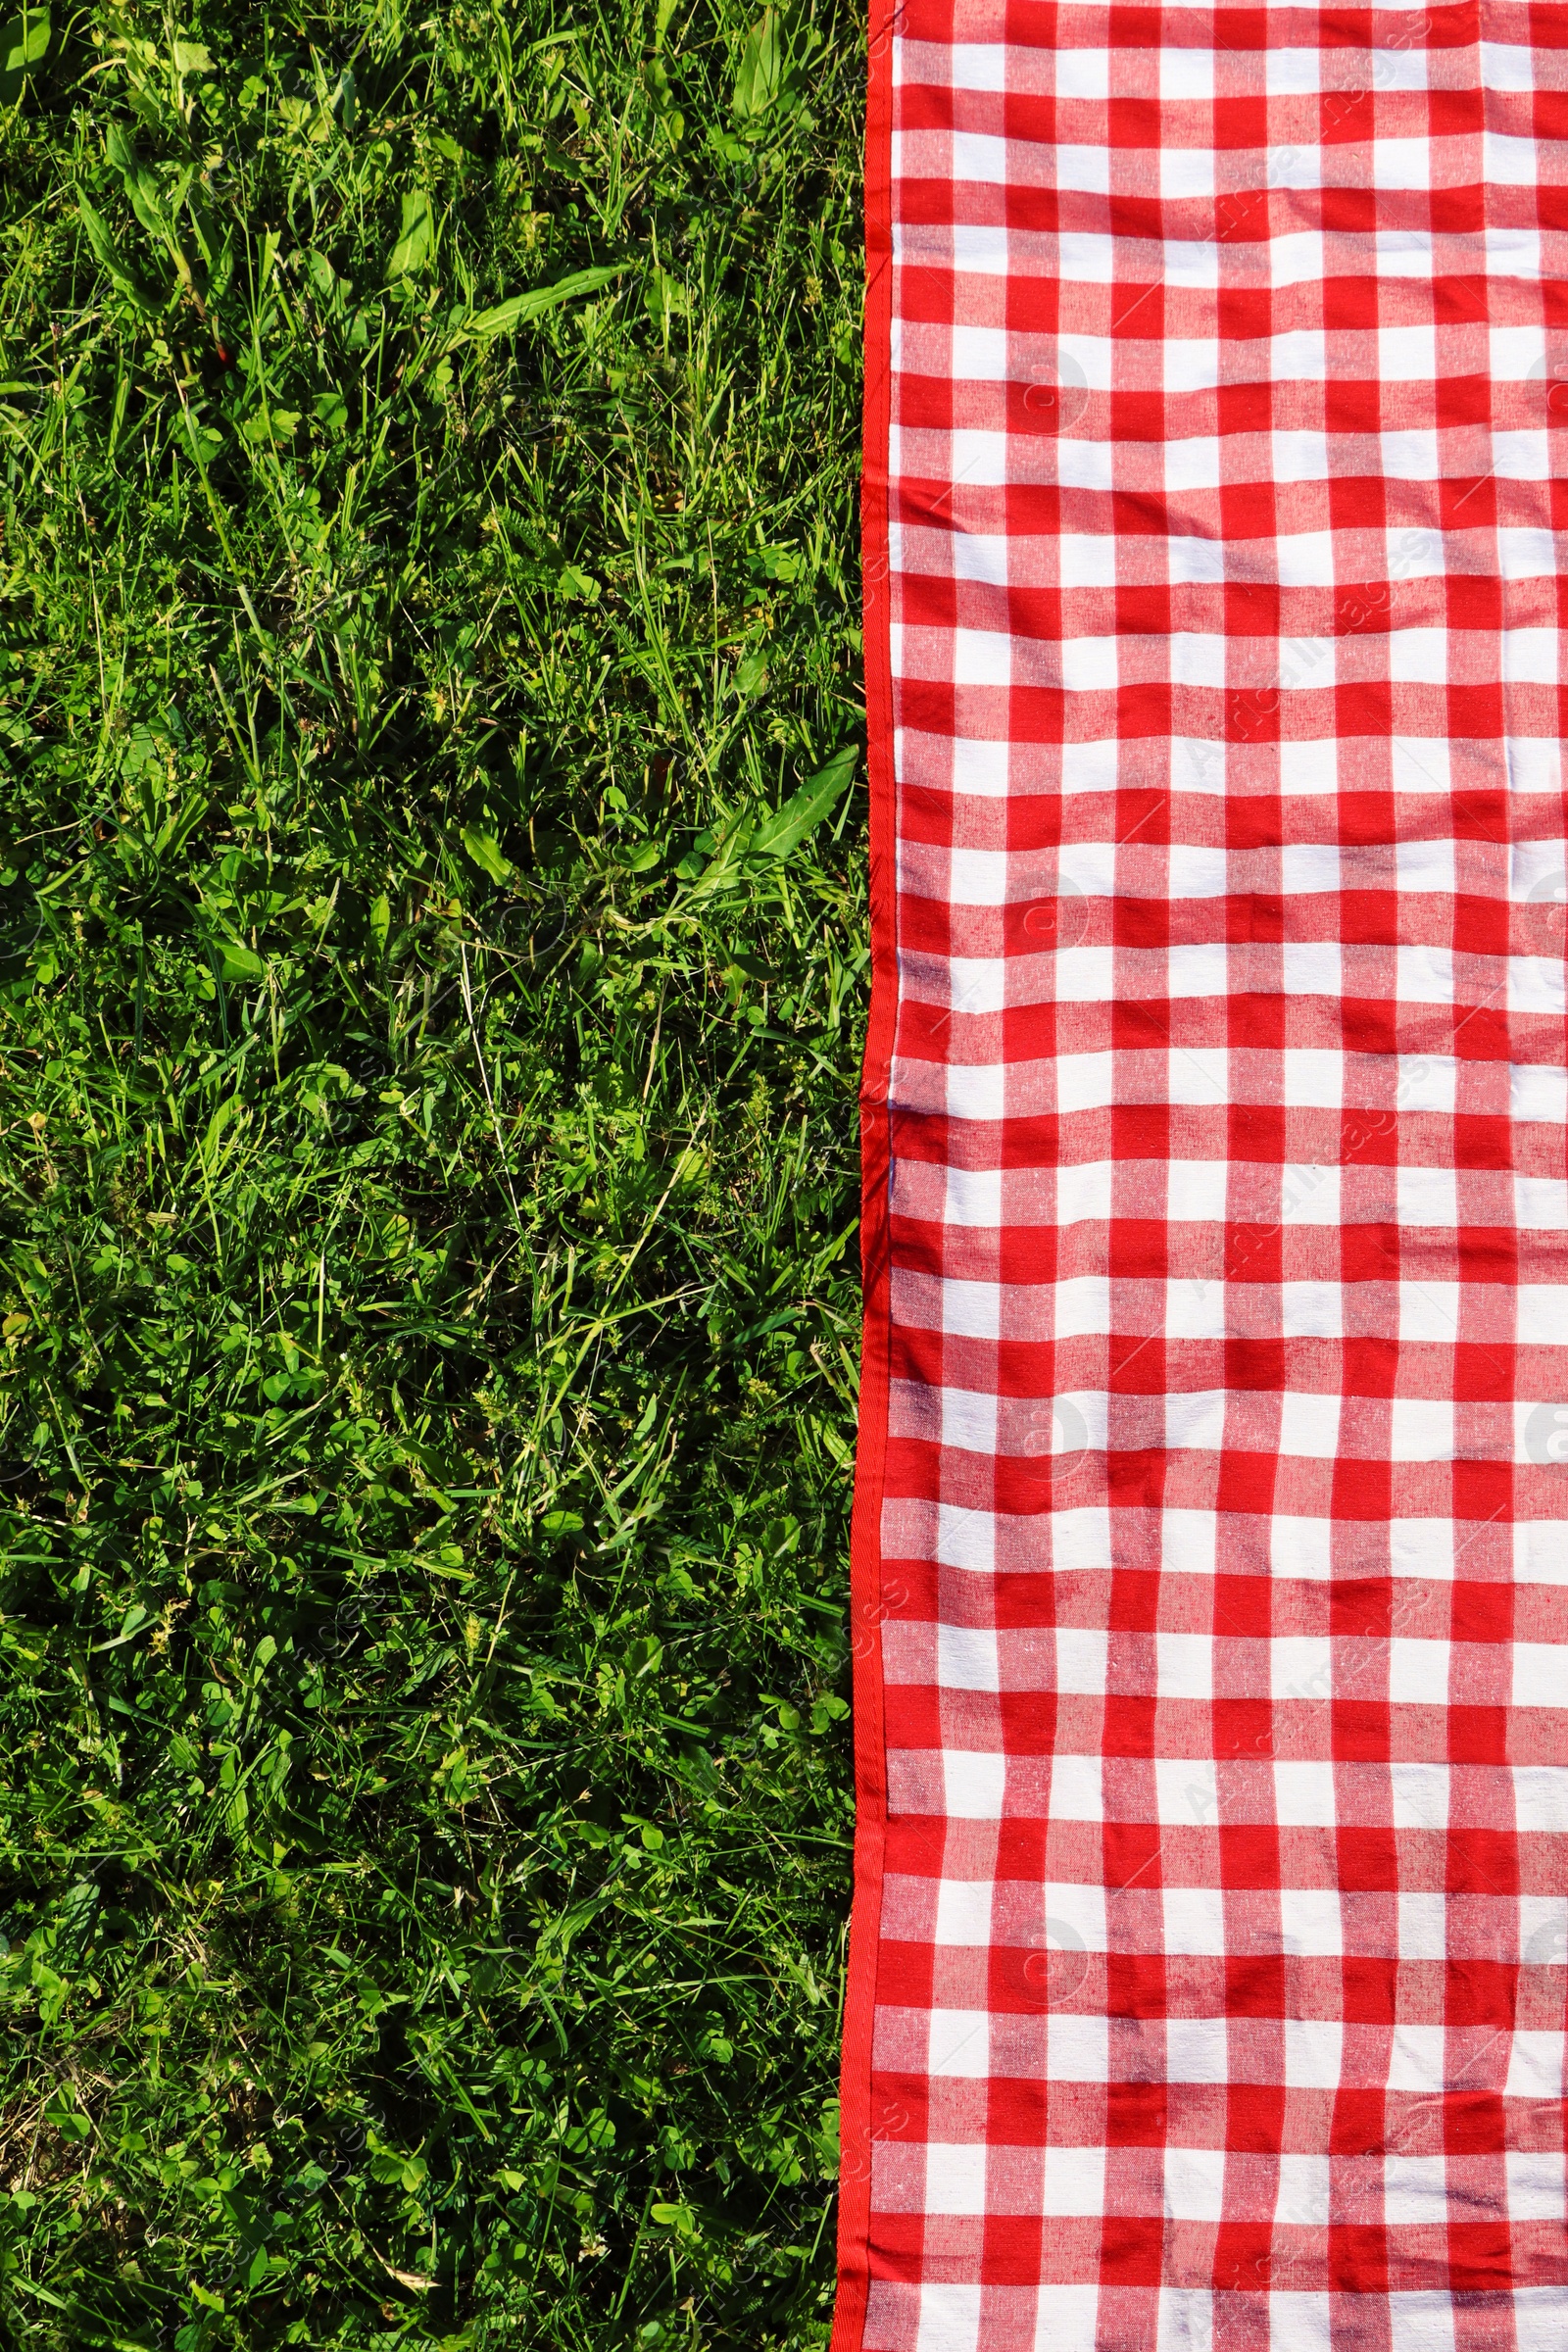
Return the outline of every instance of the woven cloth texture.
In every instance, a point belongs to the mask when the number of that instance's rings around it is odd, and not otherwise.
[[[909,0],[872,24],[866,657],[884,875],[866,1116],[868,1314],[857,1552],[861,1844],[846,2062],[842,2352],[1568,2352],[1563,2032],[1568,1950],[1568,1024],[1565,1020],[1564,566],[1568,535],[1568,6],[1158,8]]]

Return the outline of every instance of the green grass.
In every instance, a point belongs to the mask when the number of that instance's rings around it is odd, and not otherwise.
[[[846,1541],[858,1323],[854,1090],[867,972],[856,572],[860,14],[830,0],[758,18],[759,0],[489,0],[418,14],[366,0],[164,12],[135,0],[14,22],[0,36],[0,2333],[27,2347],[821,2346],[829,2313],[839,1997],[850,1860]]]

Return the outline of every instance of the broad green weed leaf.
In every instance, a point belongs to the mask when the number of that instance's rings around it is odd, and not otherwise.
[[[265,979],[267,971],[266,960],[254,951],[240,942],[224,939],[218,944],[222,977],[230,983],[252,983]]]
[[[709,863],[697,880],[689,894],[692,901],[701,901],[718,891],[739,885],[745,879],[743,862],[749,848],[754,828],[751,818],[743,816],[731,821],[721,837]]]
[[[27,76],[43,62],[51,42],[51,19],[49,7],[26,7],[0,25],[0,104],[13,107],[21,96]]]
[[[401,230],[388,261],[385,275],[388,283],[422,268],[429,256],[434,236],[435,223],[429,197],[423,190],[416,190],[403,195]]]
[[[514,871],[511,861],[504,856],[494,835],[479,828],[464,826],[461,837],[465,851],[473,862],[498,884],[505,883]]]
[[[851,781],[859,758],[857,746],[845,746],[806,785],[753,831],[749,847],[750,858],[785,859],[800,846],[834,808]]]
[[[171,224],[163,200],[157,176],[139,161],[132,136],[123,124],[118,122],[110,126],[106,141],[107,160],[120,174],[136,217],[148,233],[159,239],[167,239],[171,233]]]
[[[174,226],[184,208],[195,174],[195,166],[185,166],[166,186],[159,173],[139,159],[130,131],[120,122],[111,125],[106,140],[107,159],[120,174],[137,220],[153,241],[163,246],[173,263],[181,282],[188,288],[194,284],[192,266]],[[198,223],[197,243],[204,242]]]
[[[170,812],[153,840],[154,855],[164,856],[181,849],[206,813],[210,804],[210,796],[203,790],[188,795]]]
[[[222,447],[222,434],[211,428],[199,425],[193,416],[185,413],[181,419],[183,429],[179,437],[189,451],[199,468],[205,468]]]
[[[260,445],[275,442],[281,443],[291,440],[301,420],[300,413],[284,409],[271,409],[265,407],[253,413],[242,424],[240,429],[248,441]]]
[[[510,298],[500,304],[468,317],[462,331],[471,338],[483,341],[510,331],[567,301],[596,292],[625,273],[629,264],[596,267],[576,271],[552,283]]]
[[[232,1096],[215,1110],[209,1122],[201,1149],[204,1159],[211,1167],[224,1132],[237,1117],[243,1122],[249,1115],[245,1105]]]
[[[107,224],[83,192],[77,189],[77,211],[90,245],[100,265],[116,285],[144,308],[151,308],[139,276],[124,260]]]
[[[666,334],[670,318],[686,315],[689,305],[686,291],[679,281],[662,268],[654,268],[649,272],[645,283],[644,300],[648,315],[662,334]]]
[[[786,62],[779,12],[768,6],[743,42],[732,97],[733,112],[744,121],[762,117],[775,104],[784,86]]]

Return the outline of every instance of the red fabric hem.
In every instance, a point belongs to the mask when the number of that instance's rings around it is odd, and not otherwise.
[[[871,2150],[871,2064],[886,1824],[886,1777],[881,1644],[881,1521],[888,1422],[889,1091],[897,1006],[895,827],[888,531],[888,472],[892,294],[891,175],[892,50],[899,0],[874,0],[869,25],[865,181],[866,267],[861,522],[863,645],[870,820],[871,1005],[860,1092],[862,1182],[861,1254],[863,1297],[862,1353],[852,1540],[852,1598],[857,1812],[855,1870],[841,2082],[841,2174],[838,2238],[838,2294],[830,2352],[860,2352],[868,2296]]]

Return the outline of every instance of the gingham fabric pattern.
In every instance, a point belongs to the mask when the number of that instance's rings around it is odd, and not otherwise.
[[[1568,5],[1083,7],[1039,0],[906,0],[873,23],[866,648],[880,808],[897,873],[880,899],[881,1002],[866,1081],[868,1308],[857,1569],[862,1837],[846,2076],[841,2352],[1568,2352],[1564,2048],[1568,1894],[1568,1022],[1565,1012],[1564,564],[1568,550]]]

